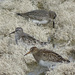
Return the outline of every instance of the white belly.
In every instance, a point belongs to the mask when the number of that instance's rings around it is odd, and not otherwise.
[[[50,68],[54,68],[55,67],[57,63],[55,62],[51,62],[40,60],[39,63],[40,65],[46,67]]]
[[[48,23],[48,20],[43,20],[41,21],[37,20],[33,20],[31,21],[37,24],[44,24]]]

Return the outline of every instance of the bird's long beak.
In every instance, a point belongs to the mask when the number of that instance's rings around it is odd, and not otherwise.
[[[14,32],[9,33],[9,35],[15,33],[17,31],[12,31]]]
[[[30,51],[28,52],[23,56],[25,56],[30,53],[32,52]]]

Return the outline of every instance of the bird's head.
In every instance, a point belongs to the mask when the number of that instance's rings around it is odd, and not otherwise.
[[[16,33],[21,34],[23,33],[23,29],[20,27],[18,27],[14,30],[16,31],[14,31],[9,34],[12,34],[16,32]]]
[[[51,19],[55,19],[57,15],[56,14],[54,11],[49,11],[49,14]]]
[[[38,52],[38,48],[37,47],[34,47],[30,48],[30,51],[24,55],[24,56],[30,53],[34,54]]]

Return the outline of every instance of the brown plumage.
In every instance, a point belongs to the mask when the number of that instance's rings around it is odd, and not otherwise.
[[[71,62],[68,60],[63,58],[63,57],[56,53],[52,51],[44,49],[39,49],[36,47],[32,47],[29,52],[24,55],[26,55],[30,53],[30,51],[33,55],[36,61],[39,63],[42,61],[40,60],[44,61],[40,64],[42,64],[46,61],[49,63],[50,62],[56,63],[60,62],[58,63],[65,62]],[[46,62],[45,66],[47,64]],[[43,65],[43,66],[44,66],[45,65]]]

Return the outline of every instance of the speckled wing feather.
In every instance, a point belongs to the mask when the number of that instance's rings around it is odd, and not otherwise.
[[[41,42],[28,34],[24,33],[22,36],[22,38],[24,41],[27,40],[30,42],[35,42],[33,43],[39,42],[39,43]]]
[[[42,49],[38,51],[39,53],[38,53],[39,55],[38,56],[40,56],[38,57],[41,60],[42,57],[42,60],[44,60],[44,61],[63,62],[64,61],[64,62],[66,61],[66,62],[70,62],[70,61],[63,58],[62,56],[60,56],[60,55],[52,51],[49,51],[49,50],[44,49],[43,50]],[[39,54],[42,52],[42,55]],[[40,57],[40,58],[39,57]]]

